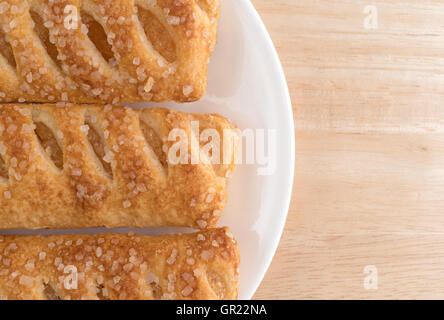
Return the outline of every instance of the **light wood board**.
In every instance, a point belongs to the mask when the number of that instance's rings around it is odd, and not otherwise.
[[[273,262],[254,299],[351,299],[419,298],[444,299],[444,1],[407,0],[403,1],[313,0],[252,0],[272,36],[282,61],[291,93],[296,129],[296,166],[293,196],[285,231]],[[365,266],[375,266],[379,276],[377,289],[365,287]],[[365,19],[376,8],[378,15],[378,29],[369,29]]]

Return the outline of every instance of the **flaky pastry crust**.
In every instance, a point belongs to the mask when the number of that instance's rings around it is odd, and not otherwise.
[[[61,235],[45,237],[41,236],[12,236],[0,237],[0,299],[52,299],[102,299],[106,300],[143,299],[236,299],[238,291],[239,255],[237,244],[230,232],[226,228],[204,231],[200,233],[153,237],[134,235],[109,234],[99,235]]]
[[[204,95],[207,82],[206,76],[208,60],[215,46],[219,11],[219,0],[2,0],[0,6],[0,102],[51,102],[66,101],[78,103],[109,103],[174,100],[180,102],[195,101]]]
[[[192,150],[198,150],[203,143],[192,129],[197,124],[201,133],[207,129],[214,129],[222,138],[224,129],[233,132],[234,126],[226,119],[217,115],[198,115],[157,108],[138,110],[126,107],[76,106],[57,107],[44,105],[0,105],[0,228],[79,228],[100,226],[113,227],[180,226],[203,229],[216,226],[227,199],[227,177],[235,169],[236,139],[223,139],[219,164],[212,164],[201,151],[197,164],[191,164]],[[173,164],[170,160],[171,151],[177,142],[168,138],[176,129],[186,134],[188,162]],[[230,161],[224,164],[223,157],[226,153]]]

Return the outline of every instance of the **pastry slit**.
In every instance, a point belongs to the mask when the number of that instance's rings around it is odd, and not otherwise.
[[[47,283],[43,281],[43,296],[44,296],[46,300],[63,300],[61,299],[62,297],[57,293],[56,289],[52,286],[50,282],[47,282]]]
[[[104,137],[99,132],[97,124],[92,122],[92,116],[87,112],[85,116],[85,124],[89,127],[87,137],[89,143],[94,154],[97,159],[99,166],[99,171],[103,170],[108,178],[113,179],[113,173],[112,168],[110,163],[105,161],[107,147],[105,141]]]
[[[164,294],[162,288],[156,283],[153,283],[149,284],[151,291],[153,300],[160,300]]]
[[[52,130],[42,121],[35,121],[34,123],[36,127],[35,132],[38,141],[42,148],[49,158],[58,169],[63,170],[63,153]]]
[[[0,182],[5,182],[6,184],[9,179],[8,171],[8,167],[7,167],[6,163],[3,158],[1,154],[0,156]]]
[[[231,175],[232,165],[235,161],[239,150],[229,147],[231,146],[238,147],[240,142],[239,139],[239,131],[228,120],[216,115],[211,115],[208,117],[198,115],[193,117],[193,121],[199,121],[199,135],[195,138],[199,140],[201,149],[205,148],[206,145],[212,142],[212,138],[211,131],[217,130],[220,138],[218,142],[219,148],[219,152],[215,156],[216,162],[212,162],[213,168],[216,174],[220,177],[225,178]],[[212,147],[208,153],[208,158],[212,160],[213,154],[216,148]],[[205,135],[205,139],[201,140],[202,134],[206,132],[211,134]],[[205,141],[206,137],[209,140]],[[217,141],[215,141],[216,145],[217,147]]]
[[[59,54],[57,47],[50,41],[50,37],[48,29],[44,25],[43,18],[36,12],[30,9],[30,15],[34,23],[34,30],[46,50],[46,51],[53,62],[60,70],[62,68],[59,58],[58,60]]]
[[[143,120],[141,118],[140,123],[140,127],[145,139],[145,140],[150,147],[165,170],[167,170],[167,157],[164,151],[163,150],[163,143],[154,129],[147,123]]]
[[[12,49],[9,43],[9,40],[0,25],[0,53],[6,60],[12,68],[16,69],[16,63]]]
[[[212,141],[212,138],[208,138],[208,142],[201,139],[201,135],[204,130],[200,130],[200,132],[196,132],[194,136],[194,137],[197,141],[199,144],[200,148],[200,152],[199,156],[201,162],[211,164],[215,173],[219,173],[218,172],[217,168],[220,162],[220,156],[221,152],[220,151],[221,145],[219,142],[219,158],[218,160],[217,158],[215,163],[212,158],[213,157],[213,153],[217,147],[216,141]],[[204,152],[204,148],[207,144],[211,144],[211,143],[215,144],[213,148],[209,149],[208,152]]]
[[[138,12],[138,17],[147,38],[147,39],[158,53],[169,62],[172,63],[177,59],[176,46],[169,32],[158,18],[150,11],[141,6],[137,6]]]
[[[103,290],[104,292],[104,288],[106,290],[105,286],[102,284],[96,284],[97,298],[100,300],[110,300],[109,298],[105,296]]]
[[[101,24],[94,19],[91,15],[82,11],[81,16],[82,21],[87,27],[88,32],[87,36],[95,46],[97,50],[98,50],[105,60],[113,66],[116,62],[113,51],[112,50],[112,46],[108,43],[107,39],[107,35]]]
[[[220,171],[218,168],[220,167],[220,163],[217,158],[216,161],[213,161],[212,156],[214,149],[218,147],[216,141],[215,143],[208,153],[204,151],[203,147],[207,144],[212,142],[212,139],[210,138],[206,141],[201,141],[201,134],[203,130],[202,131],[201,127],[199,131],[192,129],[192,134],[190,138],[194,141],[190,141],[191,146],[199,146],[199,160],[202,164],[212,168],[213,172],[214,172],[215,176],[220,175]],[[223,145],[219,144],[219,156],[221,153],[221,149]],[[192,121],[196,121],[194,118]],[[200,127],[200,122],[198,126]],[[219,132],[218,133],[220,136]]]

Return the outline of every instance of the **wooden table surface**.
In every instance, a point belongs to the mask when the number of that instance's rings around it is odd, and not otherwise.
[[[255,295],[255,299],[368,298],[444,298],[444,0],[371,0],[252,0],[268,28],[282,61],[291,93],[296,129],[296,167],[293,197],[286,226],[278,251],[263,282]]]

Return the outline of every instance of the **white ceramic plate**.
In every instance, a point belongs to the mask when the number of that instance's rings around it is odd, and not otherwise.
[[[259,176],[257,170],[263,165],[255,164],[240,164],[234,173],[229,186],[229,200],[220,225],[230,227],[239,243],[241,256],[240,299],[250,299],[261,282],[274,254],[280,239],[287,215],[291,194],[294,169],[294,131],[292,110],[286,81],[276,52],[268,34],[259,16],[249,0],[223,0],[218,43],[209,68],[209,84],[206,96],[199,102],[183,105],[171,103],[161,105],[186,112],[207,113],[218,113],[232,120],[241,129],[254,129],[275,130],[277,144],[273,156],[276,162],[276,170],[272,175]],[[22,230],[1,231],[0,234],[44,234],[118,232],[127,232],[131,229],[112,229],[95,228],[93,229],[26,231]],[[174,228],[148,228],[134,231],[138,233],[156,235],[190,230]],[[142,104],[144,108],[154,104]]]

